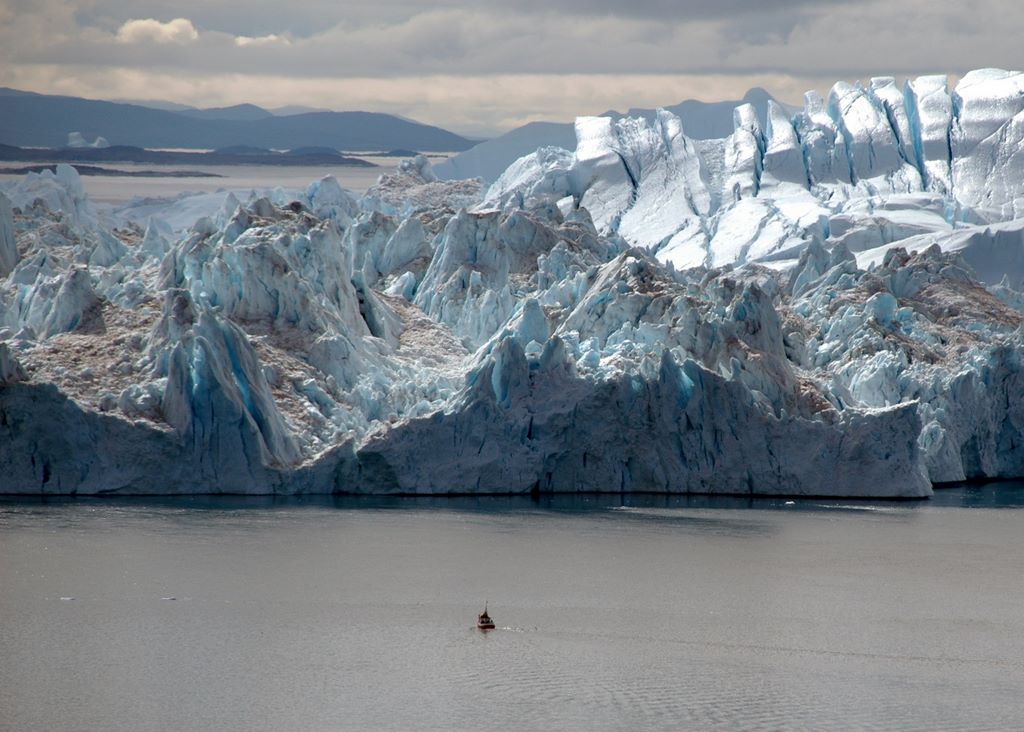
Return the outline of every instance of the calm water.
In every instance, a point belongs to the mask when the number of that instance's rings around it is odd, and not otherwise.
[[[342,186],[360,195],[375,183],[380,175],[393,173],[401,158],[392,157],[357,155],[379,167],[368,168],[344,166],[272,166],[248,165],[161,165],[126,163],[91,163],[96,166],[125,171],[139,170],[160,171],[198,171],[215,174],[220,177],[204,178],[105,176],[82,176],[82,183],[91,201],[108,204],[123,204],[135,197],[172,198],[184,191],[197,192],[233,191],[243,196],[253,189],[259,190],[280,186],[287,190],[303,190],[311,183],[327,175],[334,175]],[[15,183],[23,179],[24,175],[0,174],[0,185]],[[35,162],[0,162],[1,168],[39,164]],[[436,165],[448,156],[443,154],[431,154],[430,161]]]
[[[635,498],[569,498],[537,503],[517,499],[254,501],[247,500],[0,502],[0,730],[651,729],[1021,729],[1024,712],[1024,485],[943,492],[935,502],[890,504]],[[499,629],[486,635],[471,626],[486,597]]]

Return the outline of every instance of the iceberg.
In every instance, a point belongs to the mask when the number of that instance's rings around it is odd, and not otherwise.
[[[678,116],[666,110],[638,118],[580,117],[575,126],[576,148],[542,147],[516,160],[486,190],[479,180],[439,180],[424,157],[405,161],[359,198],[328,177],[299,190],[138,200],[111,213],[89,201],[72,167],[5,184],[0,205],[0,492],[34,494],[618,492],[639,491],[923,498],[937,482],[1024,476],[1024,162],[1021,158],[1021,74],[988,70],[968,73],[950,93],[940,78],[835,85],[826,100],[812,93],[796,115],[769,101],[764,122],[749,103],[737,106],[729,136],[691,140]]]
[[[84,148],[101,149],[110,147],[109,143],[103,136],[97,136],[95,140],[90,143],[79,131],[69,132],[66,147],[71,148]]]

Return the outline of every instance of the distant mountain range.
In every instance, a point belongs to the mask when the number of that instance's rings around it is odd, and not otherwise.
[[[435,166],[433,171],[443,179],[480,177],[489,182],[495,181],[513,161],[544,146],[554,146],[573,150],[577,146],[573,122],[532,122],[493,139],[482,142],[474,147]],[[713,139],[726,137],[733,132],[733,110],[741,104],[748,103],[753,105],[763,125],[766,119],[769,100],[775,101],[792,113],[798,110],[776,101],[765,89],[755,88],[748,91],[741,100],[709,102],[689,100],[664,108],[681,118],[686,135],[694,139]],[[602,115],[618,119],[624,117],[643,117],[652,121],[656,113],[656,109],[632,108],[624,114],[610,109]]]
[[[102,137],[111,144],[149,148],[214,149],[238,145],[277,149],[304,147],[324,147],[348,151],[374,151],[398,148],[437,152],[466,150],[478,142],[439,128],[383,113],[318,111],[293,113],[289,108],[280,114],[249,104],[210,109],[160,109],[139,104],[119,103],[64,96],[44,95],[0,87],[0,144],[57,148],[67,145],[69,133],[78,132],[86,139]]]
[[[249,146],[231,146],[207,152],[172,150],[152,150],[131,146],[117,146],[51,149],[47,148],[25,148],[0,144],[0,161],[38,162],[53,163],[64,162],[73,164],[123,162],[163,165],[268,165],[308,166],[321,165],[364,167],[375,167],[374,163],[355,157],[345,156],[330,148],[310,147],[295,148],[287,152],[280,152]]]
[[[115,103],[128,104],[150,108],[179,112],[224,110],[228,111],[228,119],[231,115],[231,111],[236,107],[214,108],[204,109],[182,104],[161,100],[139,99],[116,99],[111,101]],[[236,105],[244,107],[251,107],[274,116],[291,116],[299,114],[335,111],[327,108],[298,105],[290,105],[272,108],[263,108],[253,105]],[[394,115],[404,119],[400,115]]]

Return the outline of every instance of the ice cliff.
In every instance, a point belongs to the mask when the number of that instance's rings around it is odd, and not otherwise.
[[[907,82],[901,91],[890,77],[873,78],[868,85],[837,83],[825,99],[810,91],[803,110],[791,118],[771,102],[764,129],[751,105],[736,107],[733,135],[721,140],[690,140],[677,117],[663,111],[652,121],[638,119],[580,118],[576,124],[576,151],[545,148],[517,161],[486,192],[485,205],[504,209],[563,200],[562,209],[586,207],[601,234],[619,236],[680,268],[759,262],[778,267],[790,267],[810,241],[843,242],[852,252],[878,248],[917,234],[945,236],[966,227],[1005,223],[1024,215],[1024,73],[988,69],[968,72],[950,92],[945,77],[926,76]]]
[[[438,181],[423,158],[406,162],[357,200],[329,176],[301,191],[137,202],[116,211],[93,205],[68,166],[5,187],[0,204],[0,491],[19,493],[186,493],[655,491],[908,497],[928,496],[934,482],[1024,475],[1024,158],[1024,76],[991,70],[968,73],[950,93],[941,77],[836,85],[826,99],[810,93],[804,110],[792,117],[771,104],[764,127],[749,104],[735,109],[733,135],[721,140],[690,140],[677,116],[663,111],[648,119],[580,118],[575,149],[543,148],[517,161],[486,191],[476,181]]]

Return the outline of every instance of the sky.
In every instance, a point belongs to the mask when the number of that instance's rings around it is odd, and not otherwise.
[[[1017,0],[689,0],[297,0],[248,0],[243,3],[211,0],[0,0],[0,86],[102,99],[159,99],[197,106],[222,106],[246,102],[268,107],[291,105],[394,113],[470,135],[489,136],[533,120],[570,120],[577,115],[674,104],[686,99],[738,99],[752,86],[762,86],[782,101],[799,104],[808,88],[826,94],[833,82],[942,73],[954,80],[971,68],[1024,66],[1020,35],[1024,25],[1024,4]]]

